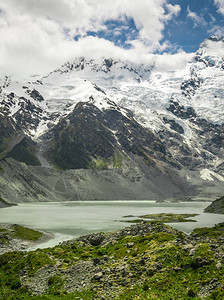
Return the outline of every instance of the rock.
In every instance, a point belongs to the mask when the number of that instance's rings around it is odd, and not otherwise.
[[[36,90],[34,88],[30,94],[31,97],[35,100],[39,102],[45,101],[44,100],[43,96]]]
[[[99,280],[103,277],[103,273],[101,272],[97,272],[99,273],[95,273],[93,277],[94,280]]]
[[[105,237],[104,234],[100,233],[95,233],[97,234],[90,234],[79,238],[78,240],[83,242],[87,244],[89,244],[93,246],[97,246],[102,245],[100,244],[104,241]]]
[[[196,251],[195,247],[194,249],[193,247],[191,250],[190,248],[189,255],[190,256],[194,256]]]
[[[216,265],[216,267],[219,271],[222,267],[222,266],[221,262],[218,262]]]
[[[184,250],[190,250],[194,247],[193,246],[192,244],[185,244],[187,245],[183,245],[182,248]]]
[[[134,246],[134,243],[132,242],[128,243],[127,243],[126,247],[127,245],[127,248],[130,248]]]
[[[100,259],[98,258],[93,258],[92,260],[94,265],[100,264]]]

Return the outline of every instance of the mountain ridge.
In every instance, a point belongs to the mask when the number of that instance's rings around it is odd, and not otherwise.
[[[166,72],[159,72],[154,65],[141,65],[104,58],[100,60],[87,60],[83,58],[78,58],[36,81],[24,83],[14,82],[7,76],[1,85],[0,102],[0,114],[8,123],[8,129],[17,127],[17,131],[13,130],[5,137],[2,129],[0,136],[1,144],[5,147],[0,154],[3,159],[12,149],[11,145],[16,143],[14,136],[19,135],[18,143],[26,136],[32,138],[37,143],[34,152],[44,167],[56,167],[62,169],[106,169],[111,170],[117,168],[116,163],[122,170],[130,159],[136,167],[142,169],[145,163],[147,169],[151,167],[160,170],[168,169],[186,183],[182,186],[199,185],[199,195],[206,184],[218,189],[221,194],[221,184],[224,180],[224,119],[223,112],[224,47],[224,40],[213,37],[203,42],[194,56],[188,63],[185,69],[179,69]],[[112,163],[118,156],[120,162]]]

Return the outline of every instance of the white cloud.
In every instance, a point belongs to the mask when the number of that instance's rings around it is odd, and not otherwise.
[[[139,60],[147,54],[156,50],[162,50],[167,47],[167,43],[160,44],[163,37],[163,30],[167,22],[180,13],[180,5],[172,5],[166,0],[140,0],[136,1],[130,0],[48,0],[0,0],[0,35],[1,39],[0,50],[0,75],[11,73],[15,74],[16,76],[34,73],[44,73],[49,71],[68,60],[84,53],[88,56],[93,55],[109,56],[134,57]],[[124,50],[114,46],[111,42],[102,39],[85,36],[89,30],[95,32],[105,29],[105,21],[112,20],[125,20],[132,17],[139,32],[138,40],[129,40],[133,47],[131,50]],[[75,42],[73,38],[79,34],[82,38]],[[119,35],[119,29],[114,31]]]
[[[166,3],[166,9],[167,9],[169,13],[168,12],[167,19],[173,18],[172,17],[173,15],[176,16],[180,13],[181,9],[182,8],[178,5],[172,5],[168,3],[167,5]]]
[[[176,54],[170,54],[156,55],[155,58],[155,69],[160,72],[166,72],[184,69],[189,61],[193,58],[194,54],[193,53],[189,53],[187,54],[184,52],[180,52]]]
[[[101,55],[100,49],[104,48],[104,53],[105,57],[111,57],[115,59],[127,60],[137,64],[153,65],[157,71],[162,72],[179,70],[185,68],[187,64],[193,57],[195,53],[185,53],[183,50],[175,54],[163,54],[158,55],[152,54],[147,52],[147,46],[144,46],[140,41],[134,41],[133,43],[135,47],[129,50],[125,50],[115,46],[109,41],[102,39],[90,37],[87,37],[80,40],[77,44],[75,54],[78,56],[84,56],[88,59],[92,58],[99,59]],[[90,46],[92,50],[92,54],[88,50]]]
[[[194,24],[195,27],[200,26],[206,26],[207,24],[203,17],[201,17],[194,12],[191,11],[189,7],[187,9],[188,14],[187,15],[188,18],[193,19],[191,20],[195,23]]]
[[[215,25],[207,32],[211,35],[217,36],[219,37],[223,37],[224,35],[224,29],[223,27],[218,25]]]
[[[224,14],[224,0],[214,0],[214,2],[217,6],[218,7],[218,11],[222,14]]]

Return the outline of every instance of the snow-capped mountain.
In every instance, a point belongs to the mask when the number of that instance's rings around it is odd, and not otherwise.
[[[155,167],[163,173],[165,167],[174,170],[183,178],[190,183],[200,180],[210,184],[216,182],[221,184],[224,179],[224,39],[213,37],[204,41],[196,53],[184,69],[166,72],[158,71],[154,65],[137,65],[129,62],[117,61],[107,58],[98,61],[79,58],[65,64],[45,77],[24,83],[11,81],[8,76],[1,81],[0,98],[1,129],[0,138],[2,155],[16,157],[13,150],[26,135],[36,142],[37,156],[43,166],[54,165],[62,169],[95,168],[115,169],[122,165],[130,168],[130,160],[143,171],[143,164]]]

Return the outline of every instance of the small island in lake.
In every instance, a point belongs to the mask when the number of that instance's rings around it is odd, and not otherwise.
[[[149,214],[136,217],[139,219],[123,220],[121,220],[121,222],[134,223],[140,223],[146,219],[150,220],[147,222],[153,222],[157,221],[163,223],[170,223],[189,222],[197,222],[196,220],[192,219],[188,219],[188,218],[197,216],[199,214],[183,214],[165,213],[161,213],[157,214]],[[124,218],[131,218],[136,216],[130,215],[126,215],[128,216],[124,216]]]

